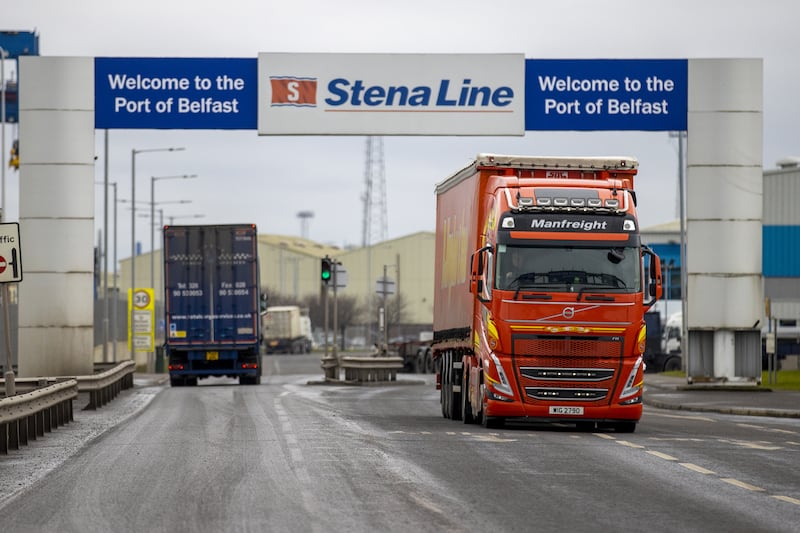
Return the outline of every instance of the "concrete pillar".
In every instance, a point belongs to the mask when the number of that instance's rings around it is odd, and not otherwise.
[[[23,56],[19,58],[20,219],[20,237],[25,256],[23,281],[19,285],[19,376],[58,376],[91,374],[93,370],[93,245],[94,207],[94,59],[87,58]]]
[[[688,366],[689,376],[728,380],[760,378],[760,350],[753,350],[752,336],[757,335],[763,307],[762,268],[763,108],[762,59],[690,59],[689,64],[687,180],[687,288]]]

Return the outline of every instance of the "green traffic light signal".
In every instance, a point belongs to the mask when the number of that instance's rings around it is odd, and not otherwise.
[[[331,267],[331,261],[324,257],[321,261],[321,281],[326,284],[328,284],[332,276]]]

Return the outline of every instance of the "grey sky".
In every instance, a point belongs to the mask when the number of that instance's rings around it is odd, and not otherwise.
[[[189,1],[26,0],[4,10],[0,29],[39,31],[41,55],[98,57],[256,57],[259,52],[523,53],[527,58],[764,58],[764,168],[774,168],[778,159],[799,154],[798,139],[800,76],[797,61],[800,39],[796,27],[800,4],[792,0],[692,1],[652,2],[642,1],[410,0],[405,2],[296,0],[291,2],[229,0],[225,2]],[[310,239],[337,245],[358,245],[361,241],[365,163],[365,137],[258,137],[255,131],[110,130],[109,178],[119,183],[119,197],[130,198],[130,150],[182,145],[184,152],[143,154],[137,158],[137,200],[149,200],[150,176],[197,174],[199,179],[157,182],[157,201],[191,200],[192,204],[162,204],[166,217],[205,214],[204,219],[175,218],[175,223],[257,222],[260,232],[300,235],[301,225],[296,213],[307,210],[315,212],[308,224]],[[434,228],[434,185],[480,152],[543,155],[634,155],[641,161],[637,184],[641,221],[646,226],[670,221],[677,217],[677,145],[666,133],[618,132],[529,132],[523,137],[384,137],[389,239]],[[125,258],[130,252],[130,212],[119,204],[118,255]],[[8,221],[17,219],[18,173],[7,171]],[[149,220],[140,217],[135,231],[145,250],[150,248]],[[97,131],[97,181],[103,180],[103,132]],[[97,229],[102,228],[102,188],[96,187]],[[5,132],[8,146],[16,130],[10,125]]]

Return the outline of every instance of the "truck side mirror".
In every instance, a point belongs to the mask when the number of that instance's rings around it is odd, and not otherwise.
[[[643,301],[643,306],[650,307],[663,295],[663,284],[660,260],[656,254],[646,246],[642,246],[642,252],[643,260],[645,256],[649,257],[649,262],[648,275],[646,281],[647,293],[650,299]]]
[[[470,292],[482,301],[487,301],[488,293],[486,282],[486,274],[489,269],[487,263],[491,256],[492,246],[486,245],[472,254],[470,260]]]

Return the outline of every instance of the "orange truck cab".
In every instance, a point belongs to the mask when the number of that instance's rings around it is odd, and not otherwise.
[[[436,186],[437,204],[433,355],[437,362],[437,386],[441,391],[442,415],[449,418],[496,428],[512,420],[573,422],[583,429],[611,427],[620,432],[633,432],[641,416],[646,329],[644,314],[662,294],[659,258],[641,243],[633,183],[639,162],[633,157],[542,157],[481,154],[469,165]]]

